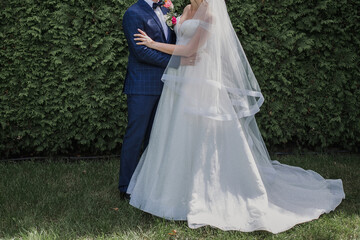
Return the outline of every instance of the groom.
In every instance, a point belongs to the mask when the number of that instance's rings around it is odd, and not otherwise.
[[[161,78],[166,67],[171,57],[170,55],[154,50],[142,45],[137,45],[134,39],[134,34],[138,33],[138,29],[145,31],[154,41],[175,44],[176,40],[175,34],[165,23],[164,16],[169,11],[163,6],[164,0],[138,0],[138,2],[131,6],[125,13],[123,19],[123,28],[129,47],[129,54],[127,72],[124,87],[124,93],[127,94],[128,118],[128,124],[123,141],[121,153],[119,179],[118,189],[119,189],[121,198],[129,199],[130,195],[126,193],[130,180],[138,162],[143,149],[147,146],[149,139],[153,121],[163,85]],[[189,65],[194,61],[191,59],[175,58],[174,65]]]

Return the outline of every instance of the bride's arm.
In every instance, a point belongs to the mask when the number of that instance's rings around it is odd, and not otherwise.
[[[134,34],[134,41],[140,41],[135,44],[140,45],[145,45],[145,46],[158,51],[172,55],[173,55],[175,48],[176,45],[175,44],[171,44],[156,42],[151,39],[145,32],[140,29],[137,30],[141,33],[139,34]],[[190,4],[185,7],[181,16],[187,17],[186,16],[190,8]]]
[[[188,44],[184,45],[177,45],[158,42],[152,40],[145,32],[140,29],[137,30],[141,33],[133,35],[137,38],[134,38],[134,41],[140,41],[135,44],[139,45],[144,45],[148,47],[168,54],[180,56],[189,57],[195,54],[200,46],[206,41],[207,31],[203,28],[199,26],[196,33],[189,42]]]
[[[133,39],[140,42],[135,43],[138,45],[144,45],[147,47],[172,55],[175,49],[176,44],[170,44],[158,42],[153,41],[145,32],[140,29],[137,30],[141,33],[137,34],[134,34],[135,37],[137,37]]]

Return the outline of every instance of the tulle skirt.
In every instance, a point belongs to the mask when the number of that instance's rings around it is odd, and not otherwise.
[[[129,185],[128,191],[131,195],[130,205],[152,214],[166,219],[177,220],[186,220],[190,228],[196,228],[208,225],[224,230],[237,230],[246,232],[258,230],[264,230],[274,233],[278,233],[286,230],[297,224],[316,219],[323,213],[327,213],[335,209],[345,197],[341,180],[327,180],[315,172],[269,160],[269,165],[260,165],[257,161],[247,133],[247,125],[237,119],[222,121],[188,112],[186,107],[187,101],[182,101],[177,92],[165,84],[154,122],[149,144],[142,156]]]

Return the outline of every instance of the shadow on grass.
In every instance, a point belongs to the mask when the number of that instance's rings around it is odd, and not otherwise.
[[[51,238],[72,239],[76,238],[137,239],[280,239],[298,238],[319,239],[314,236],[335,239],[339,238],[350,239],[359,236],[359,229],[355,227],[360,224],[360,193],[359,189],[360,181],[358,171],[360,164],[360,159],[358,155],[342,156],[290,156],[277,158],[280,162],[291,165],[295,165],[316,171],[326,178],[342,178],[344,185],[346,198],[343,202],[334,212],[321,216],[319,220],[299,225],[288,231],[277,235],[261,231],[250,233],[243,233],[234,231],[226,232],[209,227],[205,227],[195,230],[187,228],[187,223],[183,221],[168,221],[143,212],[129,205],[127,201],[120,201],[117,186],[118,160],[83,162],[85,161],[67,163],[50,161],[40,162],[0,163],[0,206],[0,238]],[[342,226],[338,230],[337,225]]]

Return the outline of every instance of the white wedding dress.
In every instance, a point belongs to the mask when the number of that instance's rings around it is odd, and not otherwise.
[[[335,209],[345,197],[341,180],[326,180],[315,172],[268,160],[269,166],[263,165],[257,163],[258,156],[251,146],[255,144],[256,139],[249,139],[247,132],[249,122],[233,119],[225,114],[212,115],[212,98],[205,96],[207,107],[203,104],[192,106],[193,101],[199,100],[196,96],[196,88],[183,84],[181,90],[173,87],[171,80],[177,76],[203,77],[207,73],[192,72],[192,66],[180,66],[178,70],[171,69],[164,75],[165,83],[155,118],[149,144],[143,155],[131,180],[128,191],[131,195],[130,205],[162,218],[174,220],[187,220],[190,229],[208,225],[225,230],[237,230],[247,232],[257,230],[264,230],[274,233],[282,232],[300,223],[312,220]],[[195,33],[200,23],[200,20],[193,19],[176,26],[175,30],[180,40],[177,44],[185,44]],[[215,92],[212,87],[202,86],[203,94],[209,94],[218,100],[221,91]],[[207,113],[196,114],[196,109],[208,109]]]

